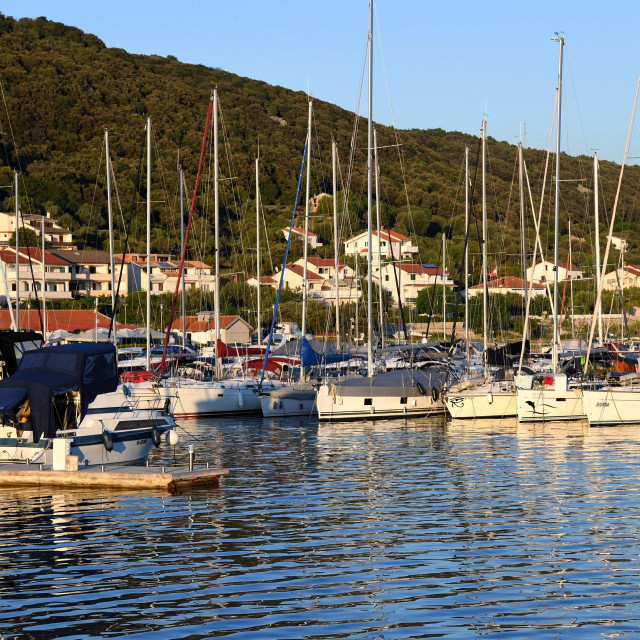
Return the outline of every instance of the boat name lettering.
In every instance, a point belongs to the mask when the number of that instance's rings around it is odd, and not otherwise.
[[[597,402],[596,405],[598,407],[607,407],[609,406],[609,402],[603,401],[601,402]]]
[[[148,439],[140,439],[142,440],[138,440],[136,444],[138,445],[142,445],[147,443],[148,441]]]

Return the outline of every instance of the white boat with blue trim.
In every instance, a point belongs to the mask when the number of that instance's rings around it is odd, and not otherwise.
[[[15,375],[0,381],[0,462],[28,461],[33,463],[51,464],[53,453],[53,441],[57,438],[70,439],[71,456],[76,456],[80,465],[144,463],[154,445],[159,446],[164,435],[176,426],[173,417],[160,407],[163,401],[158,397],[155,408],[147,401],[131,396],[126,386],[119,386],[115,349],[112,344],[79,343],[38,349],[24,353]]]

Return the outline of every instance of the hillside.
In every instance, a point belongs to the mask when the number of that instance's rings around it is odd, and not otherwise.
[[[0,66],[7,108],[20,153],[20,161],[31,208],[50,209],[62,224],[71,227],[82,245],[103,247],[106,239],[106,204],[103,167],[97,181],[104,127],[109,127],[114,170],[125,219],[130,205],[147,114],[153,118],[155,145],[152,239],[155,251],[178,249],[176,164],[179,152],[189,185],[193,185],[208,97],[217,85],[223,112],[225,150],[221,155],[222,175],[236,177],[237,193],[232,194],[229,180],[222,184],[223,224],[222,265],[227,272],[253,271],[255,259],[247,250],[255,242],[253,161],[260,145],[261,190],[274,263],[281,259],[283,248],[281,229],[288,221],[306,129],[307,95],[215,69],[182,63],[171,57],[133,55],[119,49],[107,48],[97,37],[43,18],[17,20],[0,15]],[[479,140],[462,133],[415,129],[398,132],[405,164],[409,213],[397,151],[392,148],[381,151],[381,180],[384,199],[384,221],[417,238],[423,263],[438,261],[442,228],[448,228],[451,268],[458,273],[463,237],[463,203],[462,164],[465,145],[469,145],[473,173]],[[502,272],[516,272],[519,249],[516,147],[489,138],[490,251]],[[587,268],[592,264],[591,159],[564,157],[562,178],[584,178],[583,182],[562,182],[563,262],[568,244],[567,219],[572,218],[575,262]],[[332,135],[338,141],[342,172],[346,173],[348,149],[355,115],[321,100],[314,100],[313,194],[331,190],[330,148]],[[366,123],[362,121],[355,159],[348,230],[365,227]],[[626,175],[619,214],[620,226],[633,245],[627,260],[640,262],[640,233],[633,207],[640,169],[632,166]],[[202,197],[199,205],[193,254],[210,261],[214,253],[209,219],[212,204]],[[3,104],[0,117],[3,144],[0,160],[0,184],[8,185],[18,160]],[[327,198],[310,225],[323,239],[322,255],[332,253],[332,226]],[[525,152],[537,207],[544,152],[527,148]],[[614,163],[601,162],[602,184],[606,206],[611,208],[619,169]],[[142,250],[145,236],[144,201],[139,202],[131,229],[132,249]],[[553,202],[548,186],[543,225],[543,241],[550,246]],[[379,145],[394,145],[396,132],[379,126]],[[476,213],[480,215],[479,185],[476,192]],[[474,273],[479,277],[479,259],[474,259]],[[4,207],[11,208],[13,200],[5,196]],[[270,270],[270,260],[265,256],[263,269]],[[478,253],[477,241],[472,240],[471,251]],[[294,260],[302,248],[293,246]]]

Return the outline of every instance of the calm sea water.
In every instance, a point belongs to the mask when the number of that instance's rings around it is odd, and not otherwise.
[[[442,420],[324,425],[302,420],[275,422],[253,418],[184,422],[197,439],[198,458],[231,469],[220,489],[201,489],[182,494],[0,489],[0,637],[5,638],[287,638],[462,638],[496,636],[507,638],[640,638],[640,429],[591,429],[586,425],[521,426],[514,422],[445,424]],[[171,451],[155,452],[155,460],[170,460]]]

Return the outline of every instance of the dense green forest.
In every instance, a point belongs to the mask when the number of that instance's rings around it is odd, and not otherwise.
[[[21,170],[21,201],[28,210],[50,210],[60,223],[71,228],[79,245],[105,249],[107,232],[103,132],[109,128],[117,198],[118,247],[123,247],[124,227],[129,227],[131,250],[143,251],[146,235],[144,178],[136,195],[134,188],[143,146],[145,118],[151,116],[153,124],[152,250],[179,251],[178,162],[185,168],[187,188],[193,189],[206,113],[212,88],[217,86],[220,95],[221,187],[221,265],[224,272],[244,276],[255,272],[255,189],[254,160],[259,151],[261,196],[264,214],[262,270],[267,273],[282,260],[285,239],[279,230],[288,224],[298,177],[307,124],[307,95],[200,65],[184,64],[170,57],[134,55],[105,45],[95,36],[44,18],[16,20],[0,15],[0,69],[4,103],[0,110],[0,185],[11,184],[13,170]],[[381,198],[383,222],[411,236],[420,248],[419,261],[435,263],[440,261],[441,233],[447,233],[448,266],[458,280],[464,241],[464,147],[469,145],[472,178],[479,184],[479,138],[438,129],[398,131],[379,125]],[[489,247],[491,266],[497,265],[500,275],[520,272],[519,203],[515,146],[488,138]],[[593,272],[592,158],[563,156],[562,163],[560,260],[564,265],[569,245],[568,220],[572,221],[573,262],[591,276]],[[337,140],[343,186],[349,173],[349,152],[355,114],[317,99],[314,103],[311,193],[331,192],[331,139]],[[366,122],[361,120],[355,148],[348,201],[340,201],[342,239],[366,225]],[[213,262],[211,161],[207,155],[189,252],[191,257]],[[640,168],[629,166],[623,184],[617,228],[631,242],[626,262],[640,262],[640,230],[634,208]],[[324,198],[309,224],[324,243],[318,255],[334,255],[331,198]],[[524,149],[534,202],[539,207],[546,151]],[[607,211],[612,207],[620,166],[604,161],[600,163],[604,231]],[[548,177],[540,232],[548,257],[552,243],[553,183]],[[481,279],[477,219],[472,222],[470,246],[474,282]],[[6,210],[14,205],[10,188],[0,192]],[[533,224],[527,208],[529,253],[533,250]],[[302,255],[301,242],[293,243],[290,256],[293,261]],[[479,188],[474,186],[474,216],[480,216]],[[240,296],[239,307],[248,300]]]

